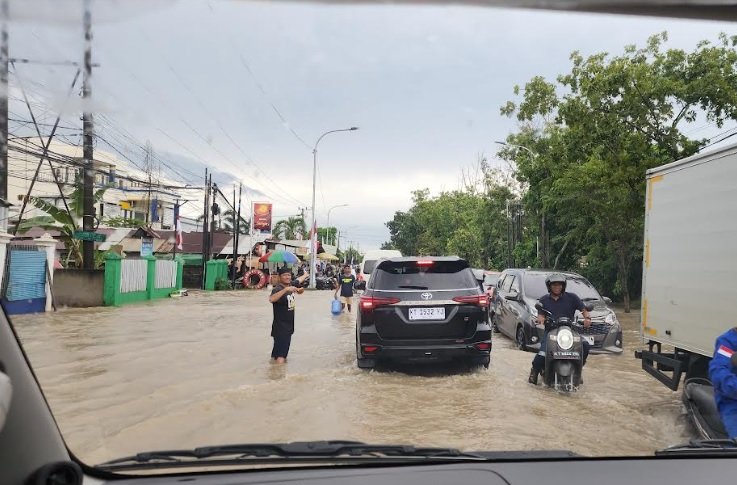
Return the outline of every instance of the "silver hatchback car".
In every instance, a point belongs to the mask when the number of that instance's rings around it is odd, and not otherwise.
[[[538,350],[544,333],[543,329],[537,327],[535,323],[537,312],[535,305],[538,299],[547,293],[545,278],[554,271],[544,270],[516,269],[507,269],[502,273],[497,284],[498,292],[498,302],[493,318],[495,326],[500,332],[513,339],[521,350]],[[574,293],[585,303],[593,305],[592,315],[592,325],[588,328],[583,327],[582,322],[577,327],[579,334],[590,343],[592,353],[602,352],[619,353],[623,351],[622,329],[614,311],[608,305],[612,302],[609,298],[601,296],[594,286],[584,277],[576,273],[555,271],[564,274],[567,278],[567,292]],[[577,321],[582,316],[577,312]]]

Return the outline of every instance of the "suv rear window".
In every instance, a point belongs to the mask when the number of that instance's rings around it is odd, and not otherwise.
[[[422,290],[426,289],[437,290],[478,288],[478,283],[469,267],[465,261],[436,261],[427,266],[418,266],[414,260],[410,262],[382,262],[378,267],[371,281],[371,287],[375,289],[390,290]]]

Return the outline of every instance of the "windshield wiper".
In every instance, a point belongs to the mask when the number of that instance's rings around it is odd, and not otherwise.
[[[586,301],[600,301],[600,298],[594,297],[587,297],[580,299],[585,302]]]
[[[398,460],[461,461],[472,460],[484,461],[488,458],[478,454],[462,452],[451,448],[429,448],[400,445],[374,445],[351,441],[314,441],[276,444],[241,444],[203,447],[187,450],[166,450],[141,453],[108,461],[98,465],[99,469],[111,471],[142,469],[183,467],[273,463],[278,462],[316,462],[337,461],[353,463],[372,461]]]
[[[721,455],[732,455],[737,454],[737,440],[729,439],[711,439],[707,440],[692,440],[687,443],[669,447],[655,452],[655,456],[666,456],[681,455],[690,456]]]
[[[423,290],[427,290],[428,288],[427,286],[409,285],[401,285],[397,287],[400,288],[412,289]]]

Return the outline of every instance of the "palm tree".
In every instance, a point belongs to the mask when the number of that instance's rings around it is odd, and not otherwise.
[[[223,227],[225,230],[233,232],[237,215],[231,208],[223,213]],[[250,222],[246,220],[243,216],[240,217],[239,234],[248,234],[249,232]]]
[[[285,220],[281,220],[276,223],[273,230],[274,236],[280,239],[292,240],[297,239],[297,235],[300,234],[304,238],[307,231],[306,224],[303,218],[299,216],[292,216]]]
[[[82,263],[81,241],[74,238],[75,228],[81,228],[84,203],[83,185],[81,181],[77,181],[74,190],[67,195],[69,211],[62,209],[43,199],[33,196],[28,199],[30,203],[48,215],[29,218],[22,222],[17,228],[17,232],[24,233],[34,227],[38,227],[48,230],[57,230],[61,233],[60,237],[68,251],[66,263],[72,258],[78,266]],[[103,197],[107,187],[96,190],[93,196],[93,203],[97,204]]]

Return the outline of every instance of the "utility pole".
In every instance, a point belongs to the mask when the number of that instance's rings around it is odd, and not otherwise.
[[[202,254],[202,289],[205,289],[205,280],[207,257],[206,259],[207,247],[209,240],[207,226],[208,228],[209,202],[209,195],[210,189],[208,181],[208,172],[206,167],[205,172],[205,193],[203,215],[202,238],[202,246],[201,250]]]
[[[145,221],[146,225],[151,225],[151,218],[152,192],[152,174],[153,170],[152,151],[151,143],[147,140],[145,147],[145,154],[144,167],[146,171],[148,185],[146,205],[147,207]]]
[[[8,79],[9,57],[8,36],[9,0],[0,0],[0,233],[7,233],[8,216],[7,201],[8,196],[7,185],[8,163]]]
[[[83,98],[84,102],[83,123],[83,151],[84,165],[83,188],[83,231],[94,231],[94,202],[93,197],[94,175],[93,144],[94,130],[91,109],[91,87],[92,55],[91,6],[92,0],[84,0],[84,30],[85,44],[83,75]],[[89,270],[94,269],[94,241],[83,240],[83,268]]]
[[[217,184],[212,184],[212,174],[210,174],[210,184],[212,196],[210,230],[208,246],[208,260],[213,257],[213,246],[214,234],[216,230],[216,223],[215,216],[218,216],[220,214],[219,210],[219,206],[216,201],[217,201],[217,195],[219,191]]]

